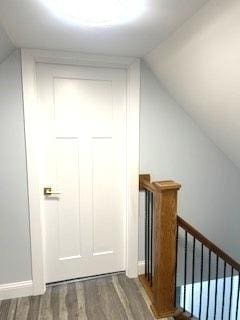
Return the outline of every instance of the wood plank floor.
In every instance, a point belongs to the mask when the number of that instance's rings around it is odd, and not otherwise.
[[[84,281],[51,286],[47,288],[46,293],[42,296],[29,297],[9,300],[0,301],[0,320],[72,320],[74,319],[89,320],[153,320],[153,317],[146,302],[144,293],[138,280],[129,279],[123,274],[119,274]]]

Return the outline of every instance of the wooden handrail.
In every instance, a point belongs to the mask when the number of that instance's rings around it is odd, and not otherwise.
[[[153,192],[155,191],[155,189],[153,185],[150,181],[151,179],[150,174],[143,174],[139,176],[139,189],[140,191],[147,190]]]
[[[206,247],[212,252],[222,259],[225,262],[235,269],[239,272],[240,272],[240,264],[236,261],[233,259],[227,254],[212,242],[209,240],[201,233],[179,216],[177,218],[177,222],[178,226],[179,226],[190,234]]]
[[[151,192],[156,192],[156,188],[153,183],[152,183],[147,180],[143,180],[141,181],[140,182],[139,189],[140,191],[147,190]]]

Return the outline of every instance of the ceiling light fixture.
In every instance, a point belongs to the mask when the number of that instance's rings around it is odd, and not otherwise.
[[[39,0],[51,11],[58,17],[67,21],[71,23],[89,26],[104,26],[115,25],[119,24],[126,23],[135,19],[143,13],[144,9],[144,0]]]

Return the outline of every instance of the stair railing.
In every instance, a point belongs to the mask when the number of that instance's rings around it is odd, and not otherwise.
[[[156,318],[166,318],[172,316],[178,320],[192,319],[207,320],[240,320],[240,264],[232,258],[184,220],[177,215],[177,195],[181,185],[173,181],[151,182],[150,174],[144,174],[139,177],[139,189],[145,193],[145,272],[139,278],[151,302],[151,308]]]
[[[223,320],[240,320],[240,264],[228,255],[178,215],[177,220],[177,264],[176,273],[178,273],[179,282],[181,285],[181,293],[176,289],[177,296],[176,299],[180,308],[176,316],[177,319]]]
[[[173,316],[176,310],[175,295],[175,289],[176,247],[177,221],[177,193],[181,186],[177,183],[173,181],[150,182],[150,175],[146,175],[140,175],[139,189],[145,192],[145,273],[139,277],[139,278],[149,297],[152,303],[151,308],[156,318],[163,318]]]

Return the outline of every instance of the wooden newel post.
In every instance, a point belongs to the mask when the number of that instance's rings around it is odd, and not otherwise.
[[[154,313],[157,318],[162,318],[172,316],[175,312],[175,277],[176,255],[176,243],[177,221],[177,195],[178,191],[181,187],[181,185],[173,181],[162,181],[153,183],[156,190],[154,194],[154,204],[155,208],[154,223],[154,268],[153,293],[152,308]]]

